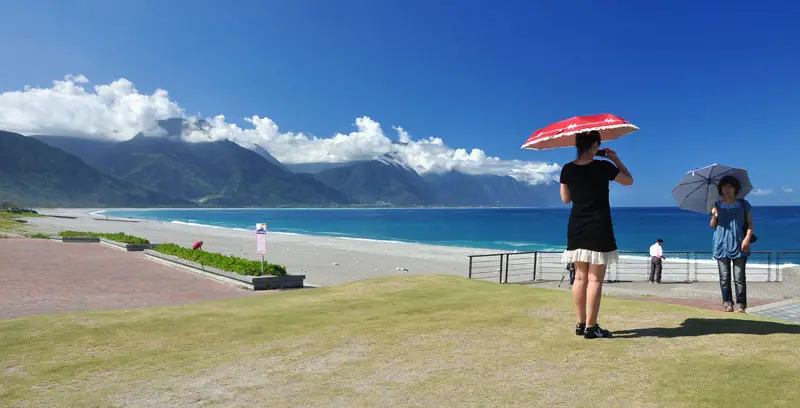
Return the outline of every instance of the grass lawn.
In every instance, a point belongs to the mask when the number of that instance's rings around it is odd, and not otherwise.
[[[13,213],[5,211],[0,211],[0,235],[4,232],[16,233],[18,234],[25,231],[25,223],[18,222],[17,220],[25,220],[26,218],[37,217],[41,215],[29,213]]]
[[[158,308],[36,316],[0,322],[0,407],[45,406],[58,400],[59,406],[230,407],[238,406],[311,407],[575,407],[791,407],[800,402],[800,326],[772,322],[764,319],[651,302],[604,298],[601,324],[617,332],[620,338],[588,340],[575,336],[569,293],[436,275],[384,278],[328,288],[289,291],[241,299]]]

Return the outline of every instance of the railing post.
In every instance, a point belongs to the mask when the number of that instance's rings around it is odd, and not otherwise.
[[[772,260],[772,252],[769,252],[768,254],[767,277],[767,282],[772,282],[771,276]]]
[[[776,282],[779,281],[781,281],[780,274],[780,258],[781,252],[777,251],[779,252],[776,252],[775,270],[776,272]]]
[[[500,265],[498,270],[499,278],[499,283],[502,284],[503,274],[503,262],[504,254],[500,254]]]
[[[472,279],[473,260],[473,256],[469,256],[469,263],[468,278],[471,279]]]
[[[536,279],[537,268],[538,258],[538,251],[536,252],[534,252],[534,256],[533,275],[533,280],[535,283]]]
[[[510,254],[506,254],[505,271],[505,276],[504,283],[508,283],[508,277],[510,258]]]
[[[686,269],[686,282],[690,282],[690,272],[691,266],[693,263],[692,261],[695,256],[695,252],[692,252],[691,255],[687,254]]]

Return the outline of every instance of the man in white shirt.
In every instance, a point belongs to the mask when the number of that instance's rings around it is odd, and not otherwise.
[[[663,247],[662,249],[663,240],[658,238],[657,242],[650,247],[650,254],[651,258],[650,263],[651,268],[649,278],[649,283],[656,283],[660,284],[661,280],[662,268],[662,260],[666,258],[663,255]]]

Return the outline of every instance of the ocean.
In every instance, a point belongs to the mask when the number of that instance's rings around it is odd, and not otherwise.
[[[566,244],[566,230],[569,208],[547,209],[493,208],[401,209],[169,209],[106,211],[100,213],[111,217],[127,217],[237,229],[254,230],[256,223],[267,222],[269,231],[356,239],[364,239],[492,249],[504,251],[562,251]],[[612,208],[612,214],[617,242],[621,251],[648,251],[649,246],[659,238],[664,239],[664,251],[688,251],[705,252],[711,250],[712,231],[708,225],[708,216],[688,212],[675,208],[640,207],[636,208]],[[752,251],[800,251],[800,207],[753,207],[753,214],[758,242],[752,245]]]

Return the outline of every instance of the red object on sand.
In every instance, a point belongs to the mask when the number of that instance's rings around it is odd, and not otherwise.
[[[202,241],[197,241],[199,242],[195,242],[192,248],[195,249],[199,249],[202,245]]]
[[[557,122],[534,132],[522,147],[524,149],[532,149],[541,150],[564,147],[575,147],[575,134],[596,130],[600,132],[602,141],[612,140],[637,130],[638,127],[620,117],[610,114],[598,114],[600,115],[578,116]]]

